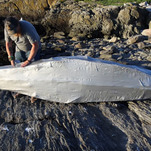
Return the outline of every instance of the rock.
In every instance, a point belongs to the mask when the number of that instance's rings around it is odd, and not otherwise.
[[[45,10],[46,10],[50,8],[54,5],[55,5],[58,0],[47,0],[49,1],[45,0],[41,1],[41,0],[36,1],[36,2],[33,0],[28,1],[28,0],[23,1],[19,0],[15,1],[17,0],[10,0],[12,1],[8,0],[10,1],[5,1],[5,2],[0,4],[1,8],[0,12],[1,14],[1,16],[7,16],[7,14],[11,15],[15,15],[19,17],[20,15],[20,17],[25,16],[27,16],[31,18],[35,18],[39,20],[40,18],[44,16],[45,12]]]
[[[127,41],[127,44],[132,44],[146,40],[148,38],[146,37],[147,36],[138,35],[130,37]]]
[[[58,45],[54,45],[50,48],[52,49],[59,52],[65,52],[66,48],[66,46],[62,44],[59,45],[58,43]]]
[[[65,33],[63,32],[55,32],[54,34],[54,38],[61,39],[65,39]]]
[[[112,54],[119,51],[117,49],[115,46],[112,46],[108,45],[110,46],[106,46],[102,48],[106,51],[105,52],[109,54]]]
[[[148,55],[146,59],[149,61],[151,61],[151,55],[149,55],[149,57]]]
[[[145,43],[144,42],[141,42],[137,43],[137,45],[139,49],[143,49],[145,47]]]
[[[147,101],[142,102],[144,103],[140,102],[135,102],[137,103],[133,102],[129,102],[128,106],[130,110],[134,111],[138,116],[139,118],[142,122],[144,125],[147,121],[148,124],[151,124],[151,117],[147,115],[150,114],[151,114],[151,112],[148,108],[147,106],[149,105],[150,106],[149,102]],[[148,132],[147,133],[150,135]]]
[[[65,42],[64,40],[59,40],[61,39],[58,40],[56,41],[62,44],[66,43]]]
[[[139,118],[135,118],[135,111],[137,112],[135,109],[134,113],[131,109],[129,112],[126,108],[130,105],[126,103],[127,104],[121,104],[123,105],[121,109],[119,109],[110,105],[110,104],[107,105],[108,109],[106,110],[107,109],[103,106],[100,106],[100,108],[102,111],[104,116],[111,119],[111,120],[116,126],[120,127],[120,128],[131,140],[135,139],[137,143],[138,141],[139,146],[135,146],[131,141],[127,143],[127,150],[133,150],[135,148],[139,149],[139,150],[143,148],[143,150],[148,150],[148,147],[150,147],[150,143],[149,145],[148,142],[142,141],[142,136],[143,138],[146,134],[148,138],[150,135],[145,129],[149,126],[150,129],[148,122],[145,126],[145,123],[141,126],[137,123],[140,122],[141,122]],[[122,120],[121,119],[123,118],[127,118],[129,119],[126,123]],[[143,147],[144,145],[145,144],[148,146]],[[129,126],[124,125],[127,123]],[[137,106],[138,107],[137,109],[139,110],[139,107]],[[143,127],[143,131],[142,128],[139,127]],[[135,130],[135,132],[131,132]],[[136,133],[138,134],[136,137]],[[137,138],[137,139],[134,138],[138,137]],[[150,130],[149,131],[150,133]]]
[[[62,48],[60,47],[55,47],[54,50],[57,51],[62,51]]]
[[[149,29],[151,29],[151,20],[149,23]]]
[[[114,43],[118,41],[118,38],[116,37],[112,37],[109,41],[109,42]]]
[[[101,54],[100,57],[102,59],[111,60],[112,59],[112,55],[110,54]]]
[[[151,37],[151,29],[147,29],[143,30],[141,34],[145,36]]]
[[[116,53],[112,55],[112,58],[118,61],[121,60],[122,60],[123,57],[117,53]]]
[[[140,9],[139,11],[140,8],[134,5],[133,7],[133,5],[129,6],[126,5],[125,8],[120,11],[118,15],[118,18],[121,23],[122,32],[121,35],[123,32],[123,38],[127,38],[133,35],[138,34],[140,33],[140,29],[141,27],[145,28],[145,26],[144,25],[146,24],[140,26],[140,22],[143,22],[143,16],[147,15],[147,12],[144,10],[142,10],[142,14],[139,13]],[[137,24],[134,23],[137,22]],[[135,24],[135,26],[132,25]]]
[[[70,40],[77,41],[81,41],[83,39],[80,37],[72,37],[72,39]]]
[[[128,137],[126,132],[124,121],[121,117],[129,118],[130,114],[133,114],[129,110],[128,115],[123,113],[118,113],[118,107],[112,107],[104,103],[100,104],[80,104],[78,105],[74,104],[70,105],[49,103],[48,102],[40,101],[33,105],[29,103],[28,97],[23,96],[20,100],[14,100],[8,101],[8,98],[6,98],[5,103],[0,101],[1,106],[4,106],[3,111],[1,115],[1,119],[11,123],[6,123],[6,122],[1,125],[1,132],[0,139],[6,142],[0,141],[3,150],[20,150],[24,149],[29,150],[32,148],[35,150],[58,150],[62,149],[66,150],[79,150],[90,149],[101,150],[102,148],[105,150],[118,150],[120,149],[125,150],[126,143],[130,148],[134,148],[137,142],[129,144]],[[127,119],[128,127],[128,135],[131,136],[130,129],[132,126],[131,121],[137,119],[134,117],[129,121]],[[1,92],[1,96],[2,95],[8,96],[12,94],[6,92],[4,93]],[[143,141],[144,135],[142,139],[140,136],[140,141],[142,140],[143,145],[147,145],[147,142]],[[12,105],[11,102],[14,101],[14,110],[11,109]],[[122,109],[126,112],[127,107],[123,105]],[[111,116],[112,120],[108,120],[108,116]],[[118,121],[114,127],[115,119]],[[142,133],[138,131],[137,135]],[[80,142],[80,146],[76,141]],[[5,106],[6,101],[8,106]],[[115,117],[112,119],[113,115]],[[133,137],[131,138],[133,141]],[[144,146],[147,148],[148,146]],[[119,142],[120,137],[120,144]],[[23,100],[26,99],[26,101]]]
[[[137,19],[139,18],[139,14],[135,8],[136,7],[131,6],[133,7],[126,7],[119,12],[118,17],[119,21],[122,23],[127,25],[133,21],[131,18],[134,17]],[[132,16],[134,14],[136,16]],[[133,14],[131,13],[133,12]]]
[[[142,58],[146,58],[148,55],[148,54],[142,51],[138,51],[138,55],[142,57]]]
[[[90,27],[93,23],[94,19],[92,17],[92,19],[90,18],[92,11],[88,12],[86,11],[79,10],[77,11],[72,12],[71,19],[69,21],[69,26],[71,29],[69,35],[69,37],[86,37],[87,35],[87,38],[90,33],[90,29],[88,29],[92,27]]]
[[[110,35],[114,27],[113,22],[110,18],[103,17],[102,24],[102,31],[103,35]]]
[[[94,53],[93,55],[93,52],[89,51],[86,55],[87,56],[93,57]]]
[[[81,49],[85,47],[85,44],[80,42],[73,47],[76,48]]]

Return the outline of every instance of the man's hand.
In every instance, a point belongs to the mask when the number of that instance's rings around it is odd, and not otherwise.
[[[21,65],[21,67],[24,67],[30,64],[31,62],[28,60],[24,61]]]
[[[12,66],[14,67],[15,65],[15,61],[13,60],[11,61],[10,61]]]

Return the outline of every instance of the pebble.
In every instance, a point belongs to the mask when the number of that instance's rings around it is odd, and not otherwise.
[[[81,42],[80,42],[73,47],[80,49],[81,49],[85,47],[85,44]]]
[[[114,43],[118,41],[118,38],[116,37],[112,37],[109,41],[110,43]]]
[[[143,30],[141,34],[145,36],[151,37],[151,29],[147,29]]]
[[[63,39],[65,39],[65,33],[63,32],[55,32],[54,34],[54,38]]]
[[[83,39],[80,37],[72,37],[72,39],[70,40],[77,41],[81,41]]]
[[[145,43],[144,42],[141,42],[137,43],[137,45],[139,49],[143,49],[145,47]]]
[[[151,55],[149,55],[146,59],[149,61],[151,61]]]

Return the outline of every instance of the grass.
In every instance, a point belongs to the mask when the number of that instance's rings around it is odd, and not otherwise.
[[[142,0],[98,0],[94,3],[96,3],[104,5],[120,5],[121,3],[121,5],[125,3],[131,2],[142,3],[140,2],[145,2],[145,0],[144,1]],[[92,0],[74,0],[76,1],[80,1],[91,2],[95,2]],[[149,2],[150,4],[151,0],[147,0],[148,4]]]

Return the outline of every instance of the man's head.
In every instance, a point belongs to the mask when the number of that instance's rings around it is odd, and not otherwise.
[[[8,32],[9,35],[17,34],[18,33],[19,21],[16,17],[7,17],[5,20],[4,25],[5,23],[5,27]]]

